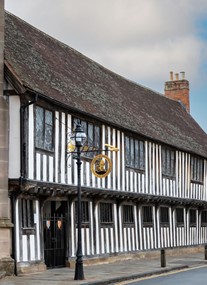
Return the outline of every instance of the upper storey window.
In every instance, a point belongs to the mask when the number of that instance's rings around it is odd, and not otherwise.
[[[36,136],[35,140],[36,144],[36,147],[49,151],[53,151],[54,146],[53,143],[53,133],[54,125],[53,112],[45,109],[41,107],[37,106],[36,105],[35,122],[35,126]]]
[[[195,156],[192,156],[191,159],[191,181],[198,183],[203,183],[204,173],[204,163],[203,159],[200,158]]]
[[[126,135],[125,140],[125,149],[126,153],[125,154],[126,162],[126,166],[129,167],[140,170],[144,170],[145,168],[145,148],[144,141],[139,140],[131,137],[127,137]]]
[[[73,129],[75,129],[77,123],[80,122],[81,125],[86,135],[86,140],[87,138],[85,145],[83,149],[85,152],[82,154],[87,157],[92,158],[94,157],[95,153],[89,150],[100,149],[101,149],[101,141],[100,126],[94,124],[89,122],[83,121],[85,120],[80,120],[76,118],[74,118],[73,121]]]
[[[175,151],[168,147],[162,147],[162,174],[166,176],[173,177],[175,177]]]

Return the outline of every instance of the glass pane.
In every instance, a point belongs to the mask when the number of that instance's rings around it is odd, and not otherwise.
[[[73,131],[74,131],[77,125],[80,120],[76,118],[73,118]]]
[[[139,168],[140,157],[139,150],[139,144],[138,140],[135,140],[135,168]]]
[[[98,150],[100,147],[100,128],[97,126],[95,126],[95,136],[94,140],[95,139],[94,145]]]
[[[168,224],[169,222],[169,212],[168,208],[164,207],[161,207],[160,210],[160,222],[163,223]]]
[[[176,211],[176,216],[177,224],[183,224],[184,222],[184,212],[183,208],[177,208]]]
[[[143,141],[141,141],[139,142],[140,152],[140,159],[139,157],[140,161],[140,169],[143,169],[144,171],[145,165],[145,146]]]
[[[43,148],[44,146],[44,112],[43,108],[39,107],[36,107],[36,146],[39,147]]]
[[[131,151],[130,149],[131,153],[131,156],[130,154],[131,160],[131,164],[130,162],[131,167],[134,167],[134,160],[135,162],[134,155],[135,157],[134,150],[134,139],[130,138],[130,145]]]
[[[153,222],[152,213],[152,207],[150,206],[143,206],[143,223],[151,223]]]
[[[45,144],[44,146],[46,150],[52,150],[53,147],[52,142],[52,133],[53,127],[49,125],[46,125],[45,128]]]
[[[94,144],[93,139],[93,125],[89,123],[88,124],[88,144],[89,146],[93,146],[93,142]]]
[[[129,142],[129,137],[125,137],[125,146],[126,154],[125,152],[126,161],[126,165],[129,166],[130,164],[130,157]]]
[[[81,121],[81,124],[82,128],[86,135],[87,137],[87,123],[85,121]]]
[[[170,153],[169,149],[166,149],[166,175],[170,175],[171,173],[171,162]]]
[[[53,119],[52,112],[47,110],[45,112],[45,123],[52,126],[53,124]]]
[[[100,203],[100,222],[103,223],[109,223],[113,222],[112,211],[112,204],[106,203]]]

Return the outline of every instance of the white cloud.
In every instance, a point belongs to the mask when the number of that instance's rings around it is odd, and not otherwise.
[[[198,34],[197,24],[199,20],[207,16],[207,0],[145,0],[43,0],[5,0],[7,9],[42,30],[85,54],[110,69],[128,78],[148,86],[161,92],[163,91],[164,81],[169,79],[169,71],[176,71],[174,72],[186,71],[186,76],[193,85],[199,84],[206,75],[202,74],[202,64],[207,61],[206,44]]]

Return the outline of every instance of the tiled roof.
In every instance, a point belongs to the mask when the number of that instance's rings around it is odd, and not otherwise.
[[[25,88],[32,90],[61,103],[67,107],[96,117],[103,121],[121,128],[127,129],[157,141],[168,144],[180,149],[198,154],[207,157],[207,135],[199,126],[191,116],[178,102],[169,99],[164,96],[122,77],[112,72],[68,46],[45,34],[12,14],[6,13],[5,18],[6,23],[5,38],[5,60],[15,75]]]

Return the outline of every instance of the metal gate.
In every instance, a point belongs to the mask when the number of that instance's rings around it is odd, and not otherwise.
[[[45,264],[46,264],[48,268],[63,267],[65,266],[66,241],[65,224],[65,219],[62,214],[59,216],[54,214],[53,216],[45,216],[43,221],[44,231],[44,250]]]

